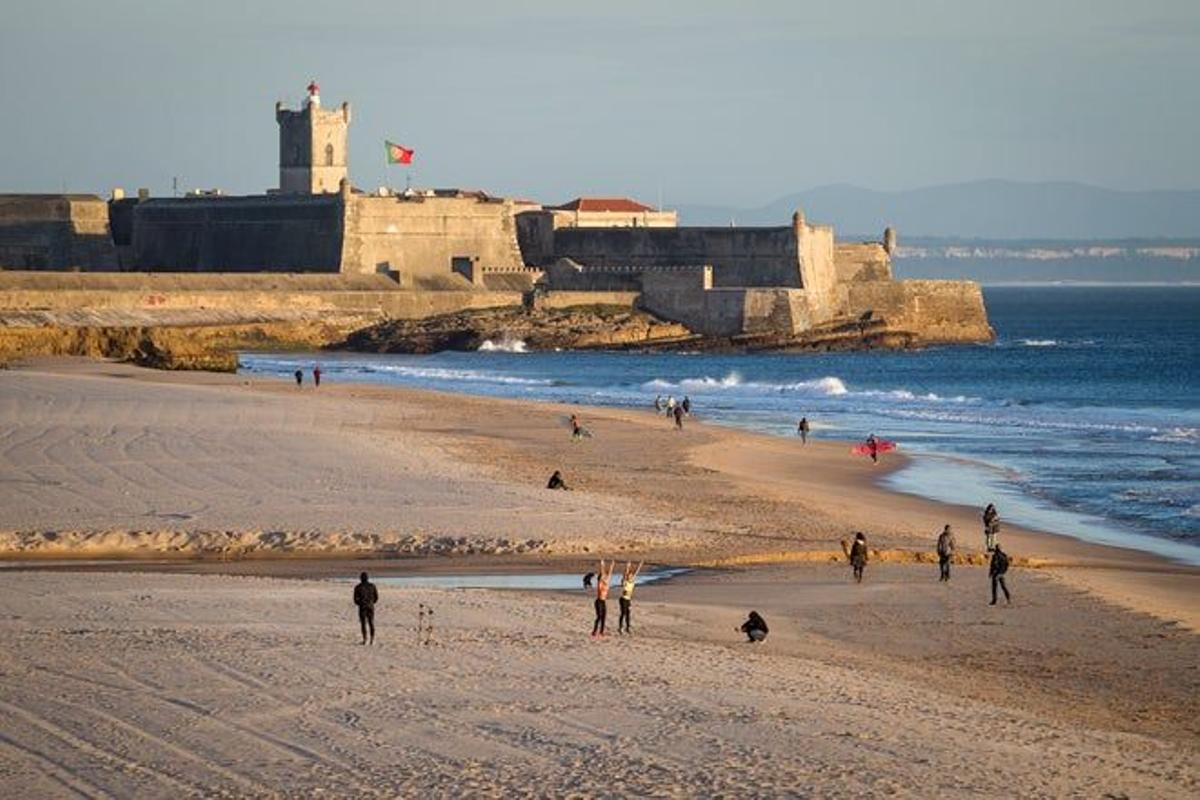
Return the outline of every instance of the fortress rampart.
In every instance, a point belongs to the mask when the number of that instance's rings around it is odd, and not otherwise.
[[[63,270],[76,267],[95,269],[116,269],[118,265],[116,249],[110,234],[108,204],[96,195],[77,194],[0,195],[0,268]]]
[[[139,271],[210,272],[316,272],[335,273],[340,271],[344,225],[342,200],[336,195],[280,195],[267,196],[175,198],[151,199],[136,203],[132,211],[131,256],[128,268]]]

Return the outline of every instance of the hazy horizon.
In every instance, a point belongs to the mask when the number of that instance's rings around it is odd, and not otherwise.
[[[258,193],[277,185],[276,99],[297,106],[311,77],[319,80],[326,105],[351,101],[350,174],[358,187],[404,186],[406,170],[384,165],[382,141],[391,138],[415,149],[414,185],[469,187],[556,203],[580,194],[636,196],[649,202],[755,208],[800,191],[837,184],[892,191],[993,179],[1024,182],[1063,181],[1122,190],[1200,188],[1200,90],[1192,77],[1200,73],[1200,3],[1158,0],[1133,6],[1116,2],[972,4],[859,2],[836,8],[765,2],[741,9],[710,2],[647,5],[619,2],[585,10],[546,2],[399,4],[372,0],[341,9],[270,0],[254,4],[46,0],[7,11],[0,46],[7,104],[0,157],[1,191],[107,191],[115,185],[167,195],[176,176],[181,189],[219,187],[230,193]]]

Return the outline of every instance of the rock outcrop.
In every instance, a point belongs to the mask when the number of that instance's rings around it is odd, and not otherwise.
[[[661,320],[649,314],[626,307],[597,305],[554,309],[501,308],[453,313],[415,320],[389,320],[355,332],[333,347],[367,352],[426,353],[446,350],[513,349],[545,350],[566,349],[621,349],[658,347],[696,341],[697,337],[683,325]]]

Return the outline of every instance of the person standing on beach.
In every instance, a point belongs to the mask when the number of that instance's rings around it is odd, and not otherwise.
[[[632,567],[631,562],[627,562],[624,569],[621,584],[621,593],[619,599],[619,606],[620,610],[618,628],[619,633],[631,634],[631,608],[632,596],[636,583],[636,579],[644,563],[640,561],[636,568]]]
[[[606,602],[609,591],[612,572],[615,567],[615,560],[609,563],[606,568],[605,562],[602,558],[599,563],[599,570],[597,574],[596,597],[594,602],[595,618],[592,634],[592,638],[605,636],[605,628],[607,612]]]
[[[669,416],[673,415],[674,410],[676,406],[676,402],[674,396],[669,394],[666,404],[666,414]]]
[[[810,428],[808,421],[806,417],[802,417],[798,423],[797,432],[802,440],[802,445],[806,445],[808,435]]]
[[[878,440],[873,432],[866,440],[866,444],[873,463],[878,464],[878,453],[879,449]]]
[[[682,406],[676,405],[673,410],[674,421],[677,430],[681,431],[683,428],[683,420],[684,412]]]
[[[857,583],[862,583],[864,570],[868,560],[868,550],[865,535],[861,532],[857,532],[855,539],[850,549],[849,558],[852,568],[854,578]]]
[[[950,579],[950,566],[956,545],[951,527],[948,523],[937,539],[936,548],[939,559],[940,576],[938,581],[947,583]]]
[[[993,550],[989,570],[989,574],[991,578],[991,591],[992,597],[989,605],[997,605],[997,587],[1003,591],[1007,604],[1011,604],[1011,597],[1005,581],[1005,576],[1009,567],[1009,559],[997,543]]]
[[[322,373],[319,365],[314,365],[312,372],[313,376],[314,386],[319,387]]]
[[[982,519],[984,530],[986,551],[992,553],[997,546],[996,539],[1000,529],[1000,521],[997,509],[995,508],[994,504],[989,503],[983,512]]]
[[[303,370],[297,369],[294,373],[295,382],[298,387],[302,386],[303,378]]]
[[[378,593],[374,584],[370,583],[366,572],[361,572],[360,581],[355,587],[353,595],[354,604],[358,607],[358,613],[362,636],[362,645],[373,644],[375,636],[374,615],[374,608],[378,600]]]
[[[689,396],[685,396],[682,401],[681,405],[684,413],[685,414],[690,416],[691,408],[691,404]]]
[[[654,403],[654,407],[657,414],[662,413],[663,409],[663,403],[661,395],[656,395]]]

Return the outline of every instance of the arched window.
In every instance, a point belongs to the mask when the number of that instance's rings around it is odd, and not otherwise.
[[[325,150],[325,165],[330,167],[334,166],[334,149],[332,144],[327,144]]]

